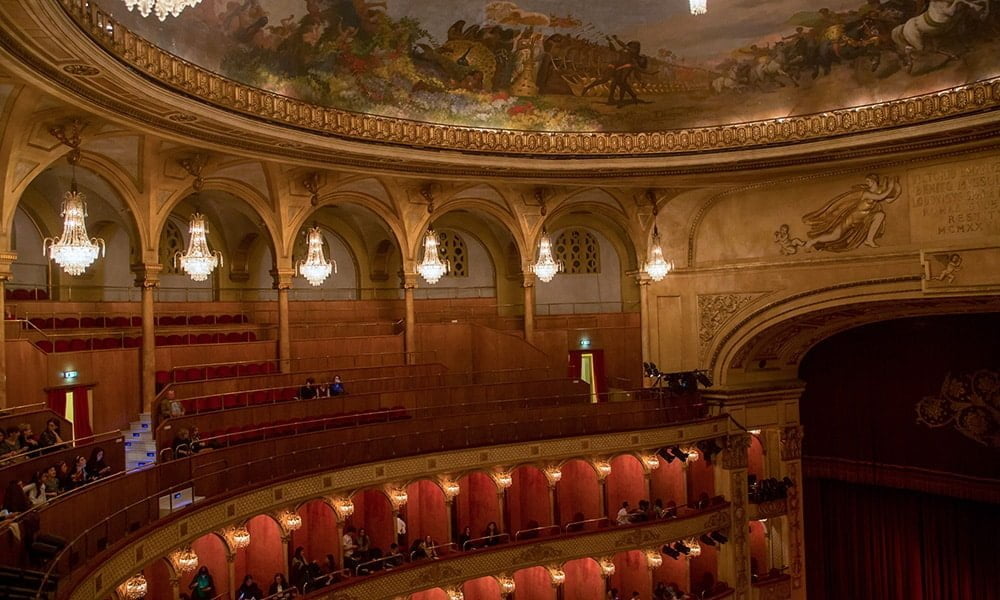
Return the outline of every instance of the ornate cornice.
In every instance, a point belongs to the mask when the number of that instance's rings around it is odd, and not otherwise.
[[[457,557],[389,572],[366,578],[355,584],[316,596],[316,600],[370,600],[403,597],[425,589],[459,584],[465,581],[540,565],[561,564],[575,559],[613,555],[619,552],[637,549],[656,548],[668,542],[726,528],[730,525],[729,506],[725,505],[712,512],[689,518],[656,522],[643,526],[608,530],[526,545],[513,545],[482,552],[467,553]]]
[[[683,176],[815,164],[817,160],[846,160],[892,153],[920,152],[948,145],[980,145],[994,143],[1000,120],[994,117],[1000,104],[1000,80],[985,81],[933,94],[883,104],[786,119],[653,133],[565,133],[488,130],[421,123],[315,107],[231,82],[157,49],[146,48],[140,37],[127,38],[121,27],[93,12],[98,7],[80,0],[13,0],[0,8],[0,49],[9,55],[13,73],[74,104],[79,101],[108,118],[130,122],[175,140],[181,139],[258,157],[281,157],[294,162],[423,176],[429,172],[456,177],[504,177],[587,180]],[[550,162],[532,158],[579,159]],[[73,34],[83,27],[91,36]],[[440,151],[459,150],[462,155]]]
[[[512,466],[562,461],[571,458],[641,452],[651,448],[716,437],[727,432],[727,419],[722,417],[678,427],[668,427],[468,449],[365,464],[299,478],[277,484],[265,486],[215,502],[202,503],[176,518],[169,518],[134,533],[131,543],[121,543],[105,556],[98,567],[85,574],[71,573],[61,585],[71,585],[72,592],[62,596],[74,600],[108,597],[116,587],[159,557],[206,534],[231,524],[243,522],[256,515],[300,505],[311,500],[340,496],[358,489],[378,487],[382,485],[416,480],[442,474],[452,475],[474,471],[492,472],[497,465]]]
[[[82,0],[58,0],[80,27],[109,53],[140,72],[173,89],[218,107],[283,125],[330,135],[401,145],[465,151],[539,156],[603,156],[671,154],[748,148],[801,142],[914,124],[994,109],[1000,106],[1000,78],[905,99],[811,115],[657,132],[546,132],[499,130],[436,124],[351,112],[312,104],[235,82],[169,53],[122,26],[93,3]]]

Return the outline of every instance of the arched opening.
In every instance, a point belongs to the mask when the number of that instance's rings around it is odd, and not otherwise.
[[[598,562],[591,558],[583,558],[566,562],[563,566],[566,577],[563,595],[567,600],[604,600],[606,596],[606,581],[603,576]]]
[[[265,589],[271,582],[275,574],[280,573],[288,577],[287,566],[288,562],[287,551],[282,541],[282,531],[276,520],[271,515],[257,515],[249,520],[246,525],[251,537],[249,547],[237,550],[235,560],[235,571],[237,582],[241,582],[244,577],[249,574]]]
[[[362,531],[369,536],[371,548],[378,548],[383,556],[395,539],[395,516],[391,503],[383,491],[376,489],[366,489],[355,494],[352,498],[354,505],[354,514],[345,522],[345,536],[350,535],[356,542]],[[357,551],[354,559],[363,563],[368,557]],[[349,562],[345,558],[345,565]]]
[[[336,516],[332,507],[325,500],[317,499],[305,503],[296,510],[302,518],[302,527],[292,533],[289,546],[292,553],[296,547],[303,547],[305,555],[309,560],[324,564],[327,555],[337,556],[338,548],[340,541],[337,537],[337,527]]]
[[[649,500],[643,467],[641,463],[634,455],[624,454],[615,457],[610,461],[611,471],[606,480],[608,504],[608,517],[614,519],[623,502],[628,501],[634,511],[641,500]]]
[[[661,500],[665,508],[672,502],[678,507],[688,503],[686,479],[686,470],[680,460],[674,459],[669,461],[661,456],[659,462],[660,466],[650,473],[650,498],[654,501]]]
[[[83,166],[72,167],[60,161],[41,173],[25,188],[14,214],[12,249],[19,254],[12,267],[13,278],[8,287],[43,290],[47,299],[69,301],[129,300],[133,291],[131,265],[141,245],[137,227],[128,203],[107,179],[95,171]],[[75,178],[78,190],[85,198],[87,215],[85,220],[88,236],[104,238],[106,252],[78,276],[69,275],[42,253],[41,237],[59,237],[63,230],[62,201]]]
[[[618,589],[621,598],[632,598],[633,592],[639,592],[639,598],[652,598],[651,580],[649,575],[646,556],[645,552],[640,550],[632,550],[616,553],[613,559],[615,566],[615,572],[611,577],[611,587]]]
[[[155,561],[146,567],[142,572],[147,581],[148,591],[145,597],[148,600],[174,600],[173,592],[171,582],[174,576],[174,571],[168,563],[167,559],[163,558]]]
[[[229,578],[228,550],[225,543],[219,535],[211,533],[197,538],[191,545],[191,549],[198,557],[198,567],[195,571],[183,574],[179,578],[179,588],[182,593],[191,594],[192,585],[203,585],[204,580],[194,583],[199,574],[200,567],[206,567],[210,576],[214,589],[210,597],[214,597],[218,595],[228,596],[231,592]]]
[[[532,533],[528,530],[537,530],[542,527],[553,525],[550,493],[546,476],[539,468],[528,465],[524,465],[512,470],[512,485],[507,491],[508,530],[513,538],[520,532],[524,532],[519,537],[524,540],[538,532]]]
[[[661,553],[663,560],[661,566],[652,572],[654,589],[661,584],[669,589],[684,593],[688,593],[691,589],[690,584],[689,570],[690,566],[689,561],[684,555],[674,558]]]
[[[461,536],[465,528],[469,528],[469,536],[474,539],[483,537],[489,523],[493,522],[498,524],[502,521],[498,491],[496,484],[488,474],[481,472],[473,472],[461,477],[458,481],[461,491],[454,501],[454,508],[456,512],[457,536]]]
[[[556,600],[557,596],[557,592],[551,582],[549,571],[544,567],[539,566],[519,570],[514,573],[513,577],[515,584],[515,595],[519,598],[529,598],[532,600]]]
[[[431,538],[429,545],[442,546],[436,553],[442,554],[451,549],[443,547],[452,542],[451,527],[451,519],[442,489],[436,482],[424,479],[413,482],[406,486],[408,499],[403,511],[405,520],[407,524],[407,534],[410,540]]]
[[[490,576],[469,580],[463,583],[462,589],[465,600],[499,600],[501,597],[499,585],[495,577]]]
[[[602,517],[602,506],[601,489],[596,472],[591,464],[581,459],[571,459],[561,466],[562,477],[556,485],[556,494],[558,509],[558,521],[564,526]]]

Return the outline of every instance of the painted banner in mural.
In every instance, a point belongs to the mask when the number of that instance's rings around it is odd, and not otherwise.
[[[128,12],[120,0],[98,1],[127,27],[172,53],[240,82],[313,103],[353,111],[437,123],[508,129],[556,131],[647,131],[785,117],[897,99],[951,87],[1000,75],[1000,0],[710,0],[707,15],[690,15],[687,0],[288,0],[206,0],[163,23]]]

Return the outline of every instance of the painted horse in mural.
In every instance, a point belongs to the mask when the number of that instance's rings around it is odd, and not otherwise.
[[[958,59],[956,55],[936,47],[933,40],[949,33],[963,14],[963,8],[981,20],[985,20],[989,15],[989,0],[930,0],[927,9],[922,13],[895,27],[891,35],[907,71],[911,73],[913,66],[913,53],[918,52],[930,52],[944,55],[950,60]]]

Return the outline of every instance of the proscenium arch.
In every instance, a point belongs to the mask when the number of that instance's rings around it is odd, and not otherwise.
[[[719,340],[711,348],[709,367],[717,386],[735,385],[752,381],[795,380],[802,359],[811,348],[835,334],[864,325],[894,319],[926,315],[938,315],[1000,311],[1000,296],[926,297],[920,289],[919,278],[903,277],[894,280],[857,282],[840,286],[835,290],[816,290],[774,300],[752,312],[734,326],[719,334]],[[783,341],[780,356],[771,356],[769,351],[779,339]],[[768,362],[760,364],[762,358]]]

